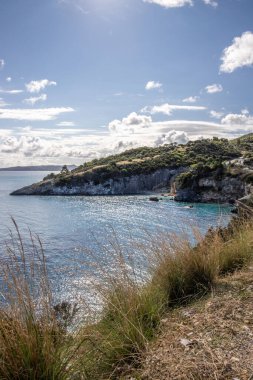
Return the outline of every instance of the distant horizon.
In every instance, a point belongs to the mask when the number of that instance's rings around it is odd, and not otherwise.
[[[47,164],[60,165],[65,162],[78,165],[86,161],[142,146],[158,146],[172,142],[184,143],[199,138],[217,137],[234,138],[253,131],[253,4],[252,0],[47,0],[40,2],[15,0],[0,3],[0,29],[2,38],[0,52],[0,166],[26,166]]]
[[[55,171],[58,171],[64,166],[66,165],[68,168],[71,167],[75,168],[78,165],[70,164],[71,165],[65,164],[60,165],[58,164],[50,164],[46,165],[29,165],[19,166],[21,165],[5,167],[0,167],[0,171],[9,171],[7,170],[16,171],[20,171],[24,169],[28,169],[33,168],[36,170],[33,171],[45,171],[52,170],[54,171],[52,168],[56,169],[57,168]],[[41,169],[38,169],[39,167]],[[37,169],[35,169],[36,167]],[[46,169],[47,168],[49,169]]]

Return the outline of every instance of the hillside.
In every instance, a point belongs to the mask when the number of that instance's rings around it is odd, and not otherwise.
[[[186,307],[181,307],[164,317],[159,337],[149,347],[142,360],[142,367],[138,375],[134,374],[131,378],[150,380],[170,380],[207,379],[211,380],[246,379],[251,379],[253,370],[252,361],[253,307],[253,266],[227,277],[218,279],[213,290],[212,296],[196,302]]]
[[[14,195],[32,195],[36,194],[43,195],[102,195],[135,194],[154,191],[162,189],[169,191],[172,183],[176,184],[178,191],[184,189],[183,195],[184,201],[189,197],[184,190],[190,187],[192,191],[196,193],[197,182],[203,177],[211,177],[217,180],[227,178],[233,179],[239,196],[245,196],[242,183],[247,182],[251,183],[253,176],[253,138],[251,134],[235,140],[220,139],[216,138],[191,141],[184,145],[177,145],[173,144],[152,148],[145,147],[129,150],[123,153],[87,162],[71,171],[66,168],[58,175],[51,174],[39,183],[14,192]]]

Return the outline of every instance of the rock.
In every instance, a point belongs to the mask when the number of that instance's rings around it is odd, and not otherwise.
[[[245,184],[240,177],[233,178],[235,177],[224,176],[224,177],[217,179],[212,178],[214,177],[206,178],[201,178],[197,181],[193,181],[189,187],[183,188],[178,188],[175,198],[174,197],[175,201],[186,202],[218,203],[233,203],[239,198],[244,196],[246,191]]]
[[[192,345],[193,342],[191,340],[183,338],[184,339],[180,339],[181,346],[182,344],[184,347],[188,347]]]
[[[155,202],[159,202],[159,198],[157,197],[150,197],[149,200]]]
[[[171,178],[186,169],[180,168],[174,169],[166,168],[147,174],[134,175],[127,177],[118,177],[107,179],[98,183],[93,180],[86,180],[82,173],[74,173],[70,176],[66,176],[61,181],[59,177],[31,185],[15,191],[10,195],[85,195],[89,196],[96,195],[120,195],[143,194],[154,191],[159,187],[169,187]]]

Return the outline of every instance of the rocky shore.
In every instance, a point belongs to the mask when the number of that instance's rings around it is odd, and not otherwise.
[[[161,169],[149,174],[143,174],[126,177],[120,177],[109,179],[101,183],[97,183],[93,180],[85,181],[83,176],[78,173],[73,175],[70,182],[66,183],[62,182],[57,182],[55,178],[45,180],[20,189],[13,192],[11,195],[54,195],[58,196],[62,195],[66,196],[77,195],[93,196],[110,195],[131,195],[158,192],[165,188],[169,188],[171,181],[178,175],[184,171],[184,168],[180,168],[176,169]]]
[[[70,196],[78,195],[91,196],[148,194],[165,192],[174,194],[175,201],[191,202],[216,203],[232,203],[241,198],[253,193],[253,138],[251,134],[232,141],[215,138],[190,142],[185,145],[176,145],[172,144],[156,148],[139,148],[124,152],[120,154],[88,162],[71,171],[65,165],[60,174],[50,174],[39,182],[14,191],[11,195]]]

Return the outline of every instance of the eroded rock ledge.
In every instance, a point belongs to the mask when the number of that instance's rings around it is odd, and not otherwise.
[[[185,170],[184,168],[178,168],[176,169],[161,169],[149,174],[143,174],[126,177],[120,177],[109,179],[101,183],[95,183],[95,181],[87,181],[80,175],[73,176],[69,182],[56,182],[55,179],[46,180],[15,191],[10,195],[58,195],[56,196],[65,195],[84,195],[88,196],[101,195],[122,195],[141,194],[158,191],[164,188],[169,188],[171,183],[174,178]]]

